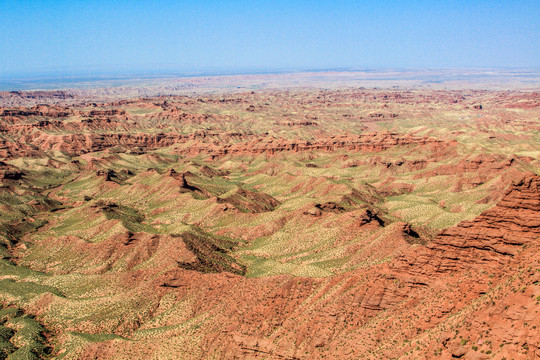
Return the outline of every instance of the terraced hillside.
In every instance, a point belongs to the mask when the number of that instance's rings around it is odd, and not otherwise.
[[[494,358],[534,359],[540,355],[540,94],[534,92],[466,90],[296,89],[252,91],[200,96],[167,96],[99,102],[74,94],[59,97],[55,92],[46,104],[0,107],[0,358],[119,359],[151,358],[162,359],[281,359]]]

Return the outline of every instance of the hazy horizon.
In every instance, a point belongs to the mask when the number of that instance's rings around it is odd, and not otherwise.
[[[203,73],[194,72],[190,73],[173,72],[167,73],[153,72],[113,73],[65,75],[43,74],[39,76],[27,76],[7,78],[0,77],[0,91],[69,90],[80,90],[122,88],[138,89],[147,95],[174,94],[194,92],[250,90],[296,88],[302,87],[319,88],[383,87],[388,88],[403,87],[407,88],[422,87],[445,89],[517,89],[537,91],[540,77],[540,69],[528,68],[454,68],[445,69],[425,68],[388,68],[336,69],[310,69],[264,70],[210,71]]]

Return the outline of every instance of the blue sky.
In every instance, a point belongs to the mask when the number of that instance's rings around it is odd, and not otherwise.
[[[71,74],[151,72],[230,71],[343,68],[433,67],[540,67],[540,1],[419,1],[211,1],[48,1],[0,0],[0,76],[42,73]]]

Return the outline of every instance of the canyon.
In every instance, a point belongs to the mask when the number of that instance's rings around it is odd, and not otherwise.
[[[154,94],[162,86],[137,95],[135,89],[0,92],[0,358],[117,359],[139,358],[172,359],[535,359],[540,355],[540,93],[527,89],[430,89],[414,87],[267,88],[198,94],[172,94],[173,85],[165,85],[166,94]],[[207,80],[193,79],[188,89]],[[280,77],[268,75],[269,83]]]

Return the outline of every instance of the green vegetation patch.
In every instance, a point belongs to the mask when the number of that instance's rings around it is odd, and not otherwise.
[[[53,349],[48,345],[47,334],[47,330],[33,317],[24,313],[21,309],[11,306],[7,307],[0,304],[0,359],[5,359],[14,360],[43,359],[50,358]]]
[[[207,273],[223,272],[225,271],[240,275],[245,275],[246,271],[246,267],[229,255],[227,253],[236,247],[238,243],[232,240],[222,237],[212,236],[199,230],[185,232],[179,235],[174,235],[182,238],[188,249],[194,253],[197,258],[195,263],[191,263],[180,262],[178,265],[182,268],[189,270],[194,270]]]

